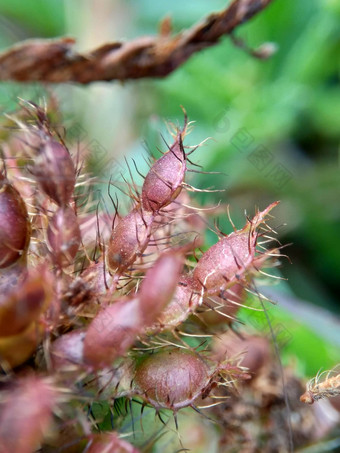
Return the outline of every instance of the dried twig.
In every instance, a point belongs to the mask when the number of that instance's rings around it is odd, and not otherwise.
[[[267,6],[273,0],[234,0],[227,8],[220,12],[209,15],[205,20],[189,29],[174,36],[169,35],[169,21],[164,21],[159,35],[152,37],[141,37],[125,43],[120,42],[108,43],[84,55],[75,53],[72,48],[75,41],[71,38],[66,37],[52,40],[30,40],[17,44],[0,55],[0,80],[63,82],[68,82],[72,81],[84,84],[100,80],[117,80],[136,79],[146,77],[161,77],[166,76],[187,60],[192,54],[217,43],[221,37],[232,33],[234,29],[248,20]]]

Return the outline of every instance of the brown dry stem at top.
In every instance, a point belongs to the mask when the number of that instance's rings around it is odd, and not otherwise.
[[[186,61],[192,54],[217,43],[223,35],[231,34],[236,28],[250,19],[268,5],[273,0],[234,0],[228,7],[220,12],[211,14],[198,24],[173,36],[169,35],[169,28],[161,25],[160,35],[151,37],[140,37],[125,43],[121,42],[108,43],[86,54],[78,54],[73,49],[74,39],[66,37],[50,40],[29,40],[17,44],[0,55],[0,80],[62,82],[76,82],[84,84],[101,80],[118,80],[137,79],[147,77],[163,77],[169,74]]]

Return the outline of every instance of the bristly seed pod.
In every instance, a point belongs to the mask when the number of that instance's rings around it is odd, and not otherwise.
[[[138,296],[140,300],[140,307],[144,319],[145,325],[149,325],[154,322],[155,322],[162,312],[173,298],[184,262],[184,257],[180,252],[180,250],[170,250],[170,251],[163,253],[156,261],[146,274],[139,291]]]
[[[191,276],[183,275],[180,276],[178,285],[171,300],[160,314],[155,323],[151,326],[146,328],[146,333],[149,334],[161,332],[161,331],[174,329],[187,319],[195,310],[199,304],[199,294],[200,288],[197,284],[195,287],[195,281]]]
[[[51,421],[52,415],[52,410],[56,402],[57,397],[57,393],[48,380],[32,376],[20,379],[16,384],[1,401],[0,418],[0,451],[3,453],[30,453],[38,448],[47,429]]]
[[[66,147],[47,136],[37,155],[34,160],[34,165],[30,168],[42,190],[53,200],[60,206],[66,206],[70,201],[74,190],[76,179],[76,173],[73,161]]]
[[[17,190],[0,174],[0,269],[11,265],[19,259],[25,251],[29,244],[31,228],[25,203]]]
[[[69,368],[73,366],[84,365],[84,360],[83,355],[84,345],[85,331],[82,329],[78,329],[67,333],[61,336],[53,342],[51,349],[51,358],[54,369]]]
[[[256,255],[257,250],[258,228],[260,224],[264,222],[266,216],[279,202],[274,202],[263,211],[258,213],[252,220],[248,220],[244,228],[234,232],[223,238],[204,253],[197,264],[193,274],[194,279],[202,286],[202,293],[214,295],[218,295],[235,284],[244,280],[247,273],[255,270],[269,257],[269,252],[262,253],[262,255]]]
[[[136,208],[127,215],[119,220],[117,225],[113,230],[109,242],[107,253],[107,263],[109,270],[113,273],[121,273],[125,271],[133,264],[137,257],[143,253],[147,246],[150,238],[154,215],[150,213],[142,211],[140,208]]]
[[[68,207],[58,208],[48,225],[47,234],[48,244],[52,255],[53,261],[60,267],[64,267],[70,265],[73,261],[78,251],[81,241],[81,235],[78,223],[77,218],[72,208]]]
[[[184,180],[187,167],[186,164],[186,156],[182,141],[182,137],[187,125],[187,120],[185,117],[185,123],[183,129],[178,132],[174,143],[168,151],[159,159],[153,164],[146,176],[142,189],[142,205],[144,209],[153,212],[158,211],[170,203],[178,196],[181,191]]]
[[[90,324],[87,329],[84,342],[84,360],[86,364],[93,368],[98,369],[111,365],[114,360],[124,354],[131,347],[140,331],[143,324],[143,318],[141,314],[138,298],[130,299],[125,298],[118,301],[100,311]]]
[[[142,332],[144,328],[156,321],[158,317],[171,299],[176,288],[178,279],[183,266],[184,258],[180,250],[176,250],[163,253],[148,271],[144,279],[139,292],[132,298],[122,299],[100,311],[88,327],[84,343],[84,355],[86,363],[95,368],[100,368],[111,364],[118,357],[124,354],[133,344],[138,334]]]
[[[0,295],[0,337],[5,337],[15,335],[23,331],[32,322],[38,319],[39,315],[46,309],[52,299],[51,284],[46,269],[40,266],[39,268],[31,271],[24,276],[24,279],[20,279],[15,287],[8,292]]]
[[[135,389],[156,409],[168,409],[177,410],[184,407],[192,405],[197,398],[202,394],[204,388],[209,384],[210,377],[210,372],[209,367],[200,355],[189,350],[177,349],[173,349],[167,350],[162,350],[144,359],[137,365],[134,380]]]

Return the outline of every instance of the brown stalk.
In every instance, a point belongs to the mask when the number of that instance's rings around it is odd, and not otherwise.
[[[105,81],[135,79],[147,77],[163,77],[169,74],[191,57],[191,55],[215,44],[225,35],[229,35],[239,26],[250,19],[268,5],[273,0],[234,0],[230,5],[220,12],[211,14],[198,24],[173,36],[170,35],[170,24],[166,18],[161,25],[160,34],[156,36],[142,37],[126,42],[115,42],[105,44],[85,54],[78,54],[72,49],[75,42],[73,38],[65,37],[49,40],[38,39],[21,42],[17,44],[0,54],[0,80],[61,82],[76,82],[84,84],[101,80]]]

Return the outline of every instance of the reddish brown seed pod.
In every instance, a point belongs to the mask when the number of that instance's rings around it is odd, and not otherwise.
[[[131,347],[135,340],[143,325],[143,317],[140,310],[139,299],[137,298],[129,299],[125,298],[118,301],[100,311],[90,324],[87,329],[84,342],[84,362],[91,367],[98,369],[111,365],[114,360],[124,354]]]
[[[50,220],[47,231],[47,235],[48,245],[52,255],[53,260],[58,266],[63,267],[67,266],[73,263],[73,261],[78,251],[81,241],[81,235],[76,215],[71,207],[63,207],[58,209]]]
[[[197,398],[202,394],[204,388],[209,384],[210,376],[209,366],[198,353],[188,350],[174,348],[169,350],[163,350],[152,355],[143,360],[137,365],[134,380],[136,391],[143,395],[147,402],[157,409],[162,409],[162,408],[175,410],[192,405]]]
[[[44,311],[52,300],[51,281],[49,275],[44,267],[39,268],[31,271],[17,282],[17,286],[10,291],[0,295],[0,337],[3,337],[15,335],[26,329],[28,325],[38,318],[40,314]]]
[[[195,284],[195,280],[190,276],[181,275],[176,290],[171,300],[160,314],[152,326],[146,328],[147,335],[148,334],[156,333],[165,330],[171,330],[178,326],[188,318],[195,310],[199,304],[200,297],[199,296],[200,287]]]
[[[70,201],[72,197],[76,180],[76,173],[73,161],[68,150],[65,146],[47,136],[45,140],[40,147],[37,155],[34,159],[34,164],[31,169],[41,189],[53,200],[60,206],[66,206]]]
[[[0,174],[0,269],[11,265],[17,261],[23,254],[28,247],[30,238],[31,229],[26,206],[19,192]]]
[[[204,253],[197,264],[193,274],[195,280],[199,283],[206,294],[219,294],[236,283],[244,280],[247,273],[253,271],[268,257],[268,253],[256,256],[257,249],[256,249],[258,234],[257,227],[264,222],[265,217],[279,202],[274,202],[263,211],[258,213],[252,220],[248,220],[244,228],[234,232],[223,238]]]
[[[199,319],[203,321],[204,325],[207,325],[213,327],[223,326],[231,323],[234,319],[245,297],[245,290],[243,284],[235,284],[223,292],[223,299],[214,295],[202,302],[206,309],[206,310],[199,315]]]
[[[145,325],[149,325],[157,320],[157,319],[161,313],[173,298],[184,262],[184,256],[179,251],[171,250],[164,253],[159,257],[151,268],[147,272],[139,290],[138,295],[140,302],[140,308],[144,321]]]
[[[103,256],[95,262],[91,262],[89,266],[81,273],[81,277],[83,281],[87,284],[94,295],[105,294],[110,287],[112,283],[112,277],[107,270]]]
[[[113,432],[108,433],[104,433],[93,435],[86,449],[86,453],[139,453],[139,450],[129,443],[119,438],[117,433]]]
[[[186,162],[186,156],[182,141],[182,135],[186,127],[186,122],[183,130],[178,131],[175,141],[168,151],[159,159],[153,164],[146,176],[144,182],[142,189],[142,205],[145,210],[152,211],[157,211],[172,202],[178,196],[181,191],[187,169]]]
[[[84,341],[86,332],[82,329],[78,329],[65,334],[56,339],[53,343],[51,347],[51,359],[54,369],[69,368],[84,364]]]
[[[22,378],[22,379],[2,397],[0,413],[0,451],[3,453],[31,453],[38,448],[43,437],[47,432],[50,423],[52,418],[52,410],[57,398],[56,391],[47,379],[40,378],[33,376]]]
[[[152,226],[154,219],[154,215],[151,213],[143,211],[139,207],[134,209],[127,215],[119,220],[118,224],[113,230],[109,241],[107,253],[107,263],[109,270],[113,273],[121,273],[125,271],[133,264],[137,257],[141,255],[147,247],[152,231]]]

